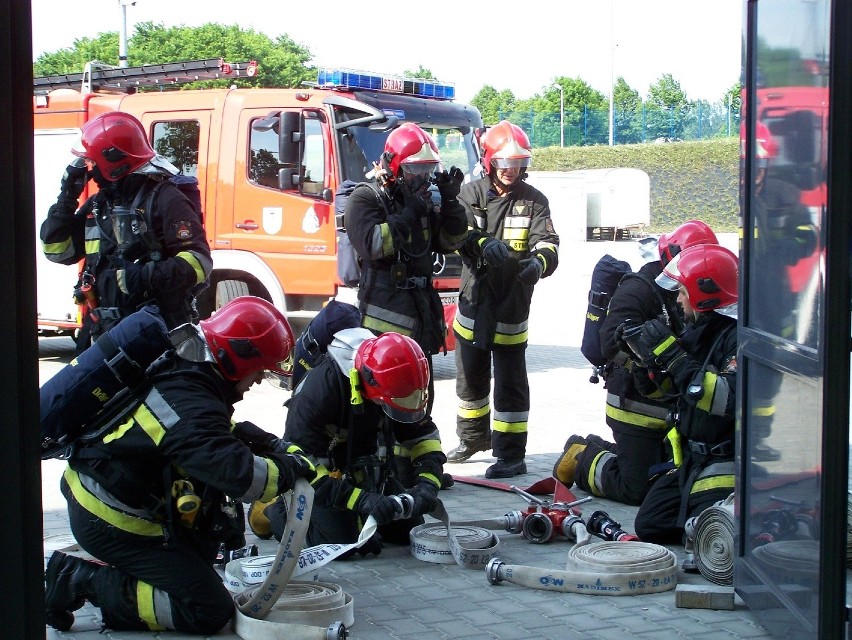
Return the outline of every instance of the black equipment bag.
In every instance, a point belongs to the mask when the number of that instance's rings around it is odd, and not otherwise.
[[[601,352],[601,346],[599,332],[603,321],[607,314],[609,303],[621,279],[628,273],[633,273],[630,265],[625,261],[618,260],[606,253],[600,259],[595,266],[592,273],[591,285],[588,296],[588,305],[586,314],[584,332],[581,345],[581,351],[584,357],[595,367],[601,367],[607,363]]]
[[[46,382],[40,389],[40,412],[42,459],[55,457],[85,432],[90,424],[94,424],[103,412],[120,400],[125,402],[127,393],[147,382],[146,371],[155,360],[172,348],[167,327],[156,306],[149,305],[124,318],[116,325],[103,334],[87,349]]]

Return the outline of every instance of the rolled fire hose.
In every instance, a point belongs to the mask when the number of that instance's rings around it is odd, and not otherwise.
[[[678,568],[676,554],[660,545],[635,541],[619,542],[604,541],[590,545],[591,536],[582,521],[578,520],[570,527],[577,542],[569,551],[565,570],[554,571],[546,568],[521,565],[509,565],[495,558],[488,563],[485,573],[490,584],[509,582],[526,587],[550,591],[580,593],[592,595],[637,595],[662,592],[676,588]]]
[[[482,569],[495,557],[499,544],[499,538],[487,529],[505,529],[505,518],[501,518],[452,524],[442,502],[438,499],[438,505],[429,515],[439,520],[441,524],[424,523],[413,528],[410,533],[411,552],[414,557],[423,561],[441,564],[456,564],[469,569]]]
[[[735,554],[734,531],[734,514],[733,493],[727,499],[705,509],[696,517],[692,526],[692,540],[697,568],[702,576],[713,583],[725,586],[733,585],[733,571]]]
[[[320,582],[289,582],[298,572],[305,573],[321,565],[309,561],[323,555],[312,552],[304,555],[302,548],[306,535],[313,503],[313,489],[305,479],[299,479],[291,493],[287,509],[289,516],[276,556],[269,564],[268,572],[260,586],[250,588],[234,596],[237,609],[232,625],[235,633],[245,640],[273,640],[283,637],[293,640],[331,640],[347,638],[346,629],[354,623],[354,609],[351,597],[336,584]],[[227,563],[231,572],[238,571],[231,563]],[[258,561],[258,557],[243,560]],[[375,520],[371,525],[375,531]]]

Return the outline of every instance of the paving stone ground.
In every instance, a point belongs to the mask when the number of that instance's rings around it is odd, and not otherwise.
[[[385,547],[381,555],[328,564],[319,571],[319,580],[337,583],[354,598],[355,622],[349,637],[364,640],[419,638],[486,639],[595,639],[672,637],[722,639],[771,637],[738,598],[734,611],[677,609],[674,590],[650,595],[613,597],[539,591],[507,583],[489,585],[485,572],[423,562],[411,557],[408,547]],[[554,276],[537,285],[531,318],[528,369],[532,390],[527,474],[510,480],[520,488],[551,475],[552,464],[571,433],[610,435],[604,421],[604,390],[588,382],[590,368],[579,351],[588,282],[594,262],[606,251],[637,266],[642,262],[634,242],[578,242],[563,242],[560,267]],[[528,505],[515,493],[458,482],[440,495],[452,520],[495,518]],[[533,544],[521,536],[499,531],[501,559],[508,563],[563,569],[570,543],[561,537],[544,544]],[[457,444],[455,433],[454,359],[436,356],[436,402],[433,416],[440,429],[446,452]],[[285,392],[263,385],[252,390],[238,407],[235,418],[250,419],[279,435],[283,430]],[[46,638],[88,640],[143,638],[183,639],[182,634],[101,631],[98,610],[86,604],[70,632],[60,634],[48,628]],[[67,512],[57,486],[63,463],[51,460],[43,463],[44,536],[68,533]],[[40,369],[42,382],[71,358],[72,344],[68,338],[41,338],[40,343]],[[602,508],[631,532],[636,509],[598,498],[579,507],[587,515]],[[447,465],[446,470],[457,476],[480,478],[495,459],[482,452],[463,464]],[[678,579],[683,584],[709,584],[698,574],[679,572]],[[249,533],[249,542],[257,542],[262,554],[275,554],[275,541],[258,541]],[[212,637],[219,640],[239,638],[229,628]],[[670,547],[682,559],[682,547]],[[735,243],[735,238],[724,238],[723,243]],[[577,498],[586,495],[575,488]]]

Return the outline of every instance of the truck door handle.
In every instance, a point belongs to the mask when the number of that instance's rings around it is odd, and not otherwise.
[[[259,228],[259,225],[253,221],[249,220],[241,223],[236,223],[236,228],[246,230],[255,230]]]

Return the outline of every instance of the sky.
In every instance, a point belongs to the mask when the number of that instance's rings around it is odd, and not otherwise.
[[[508,89],[520,100],[542,93],[559,77],[580,78],[607,96],[613,81],[621,75],[644,98],[650,85],[668,72],[678,81],[689,99],[719,100],[739,78],[741,62],[742,0],[560,0],[505,1],[433,0],[393,10],[402,3],[359,4],[354,0],[323,0],[317,3],[246,0],[230,3],[195,0],[139,0],[126,7],[128,37],[132,37],[135,23],[149,21],[169,26],[196,26],[211,22],[250,28],[274,38],[284,33],[313,53],[312,64],[394,74],[424,66],[439,80],[455,83],[457,101],[468,102],[486,84],[500,91]],[[121,0],[88,0],[84,3],[32,0],[33,56],[73,46],[75,39],[122,29]]]

